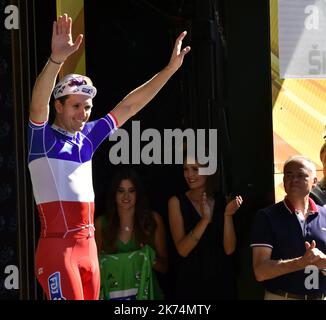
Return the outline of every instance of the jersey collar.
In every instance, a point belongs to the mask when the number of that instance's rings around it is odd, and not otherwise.
[[[285,196],[284,200],[283,201],[285,205],[285,206],[290,213],[297,213],[298,211],[292,204],[289,199]],[[318,213],[318,210],[316,205],[314,201],[309,197],[309,208],[308,208],[310,213]]]
[[[76,134],[74,134],[54,124],[53,123],[51,127],[55,130],[59,132],[60,132],[60,133],[72,138],[75,138]]]

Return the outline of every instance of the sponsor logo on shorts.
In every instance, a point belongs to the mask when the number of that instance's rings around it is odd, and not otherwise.
[[[48,279],[48,284],[49,290],[50,300],[66,300],[66,299],[62,294],[61,281],[60,276],[60,272],[56,272],[52,274],[51,274]]]

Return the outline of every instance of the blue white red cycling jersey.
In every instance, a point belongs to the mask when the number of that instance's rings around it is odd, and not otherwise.
[[[93,235],[94,225],[94,195],[92,179],[92,157],[95,151],[105,138],[117,131],[117,123],[113,115],[109,114],[102,118],[86,124],[82,131],[72,134],[54,125],[50,126],[47,122],[41,124],[29,121],[28,137],[29,147],[28,164],[31,175],[34,195],[38,210],[41,223],[41,238],[54,237],[64,238],[68,237],[79,238]]]

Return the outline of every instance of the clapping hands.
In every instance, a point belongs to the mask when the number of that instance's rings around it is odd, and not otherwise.
[[[240,207],[243,201],[242,197],[239,195],[238,195],[231,201],[227,204],[225,211],[225,215],[228,216],[233,216],[235,213]]]

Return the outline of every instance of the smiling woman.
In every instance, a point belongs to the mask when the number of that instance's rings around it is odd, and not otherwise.
[[[168,204],[170,229],[177,253],[176,266],[176,278],[175,299],[217,299],[222,300],[235,298],[235,286],[231,256],[236,247],[236,237],[233,222],[233,216],[243,202],[241,196],[237,196],[227,204],[226,199],[222,194],[215,192],[209,182],[212,177],[199,174],[199,169],[203,166],[198,163],[197,159],[191,159],[185,151],[184,162],[184,176],[189,188],[188,192],[171,197]]]
[[[101,298],[106,300],[119,299],[136,299],[140,300],[159,299],[163,297],[156,278],[155,271],[165,273],[167,268],[167,257],[164,226],[159,214],[150,210],[147,203],[147,198],[138,174],[133,170],[124,168],[113,177],[108,196],[107,210],[105,214],[97,218],[95,223],[96,229],[95,233],[100,259],[101,285]]]

